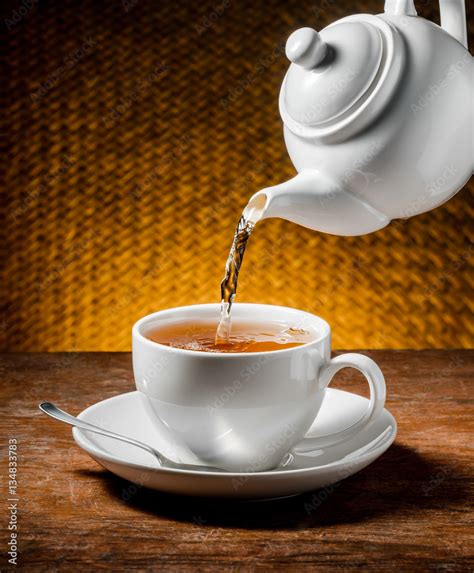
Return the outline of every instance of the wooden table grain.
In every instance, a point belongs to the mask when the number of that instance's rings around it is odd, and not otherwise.
[[[395,444],[375,463],[322,496],[316,492],[277,501],[242,503],[171,496],[141,488],[136,494],[129,483],[106,472],[73,443],[70,429],[43,416],[36,407],[41,400],[52,400],[75,414],[94,402],[134,389],[129,353],[9,354],[1,356],[0,369],[2,460],[1,477],[3,502],[1,520],[2,547],[0,570],[8,571],[8,460],[5,447],[10,438],[18,441],[18,569],[26,571],[266,571],[275,569],[287,571],[468,571],[473,569],[472,502],[473,455],[472,450],[473,411],[470,403],[473,386],[473,351],[423,351],[366,351],[380,364],[386,376],[388,391],[387,406],[397,419],[400,428]],[[365,383],[358,374],[348,370],[339,374],[336,385],[366,395]]]

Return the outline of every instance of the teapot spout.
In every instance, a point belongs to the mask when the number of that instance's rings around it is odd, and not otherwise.
[[[375,209],[365,201],[349,191],[345,191],[339,183],[316,170],[304,170],[287,182],[263,189],[252,196],[243,213],[245,218],[255,223],[263,219],[275,217],[288,220],[309,228],[331,234],[343,236],[356,236],[376,231],[386,226],[390,221],[389,217]]]

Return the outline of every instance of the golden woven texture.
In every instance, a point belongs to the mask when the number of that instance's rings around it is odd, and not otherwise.
[[[2,108],[8,112],[10,148],[7,163],[7,188],[3,198],[4,263],[2,345],[5,350],[130,350],[130,329],[136,319],[160,308],[219,300],[219,285],[235,224],[248,197],[259,188],[281,182],[295,174],[283,142],[277,99],[287,64],[281,48],[289,32],[305,24],[319,28],[352,12],[380,13],[383,2],[281,1],[152,2],[143,0],[77,1],[35,3],[15,15],[15,4],[6,16],[9,70],[6,90],[2,90]],[[367,236],[352,238],[329,237],[280,220],[262,221],[251,238],[241,274],[238,300],[293,306],[323,315],[332,325],[334,345],[339,348],[373,347],[404,348],[473,346],[471,232],[474,210],[471,184],[443,207]],[[436,19],[431,3],[417,4],[422,15]]]

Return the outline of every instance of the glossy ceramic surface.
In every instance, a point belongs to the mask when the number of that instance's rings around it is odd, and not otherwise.
[[[385,385],[382,373],[376,364],[365,355],[347,354],[330,359],[330,327],[323,319],[292,308],[253,304],[233,304],[233,318],[265,323],[279,322],[289,327],[303,328],[314,333],[314,340],[307,344],[289,349],[267,352],[222,354],[179,349],[155,343],[146,338],[146,332],[165,322],[216,320],[220,313],[220,304],[206,304],[166,310],[142,318],[133,328],[133,365],[136,387],[144,397],[144,403],[163,432],[168,432],[172,440],[190,451],[206,465],[237,471],[260,471],[276,467],[287,452],[294,446],[300,450],[324,447],[344,440],[361,430],[384,409]],[[359,421],[337,434],[302,440],[318,413],[326,389],[335,373],[343,367],[356,367],[366,376],[370,389],[371,397],[367,410]]]
[[[395,438],[397,426],[394,417],[384,409],[379,416],[361,432],[339,445],[305,454],[296,454],[291,465],[283,469],[251,474],[234,473],[228,474],[160,468],[154,458],[142,450],[105,437],[74,428],[73,435],[76,443],[94,458],[102,466],[121,477],[135,483],[137,488],[144,487],[181,495],[230,497],[239,499],[266,498],[293,495],[330,485],[348,477],[370,464],[389,448]],[[111,430],[141,441],[153,442],[169,455],[190,462],[194,459],[168,441],[168,436],[161,432],[144,408],[142,397],[139,392],[132,392],[108,399],[93,405],[82,412],[78,417],[94,424],[101,424]],[[337,432],[358,419],[367,410],[368,400],[360,396],[334,389],[327,389],[317,421],[311,427],[310,434],[325,434]]]
[[[257,201],[259,218],[280,217],[317,230],[339,235],[358,235],[378,230],[395,218],[406,218],[433,209],[453,196],[471,176],[474,166],[474,64],[465,42],[465,19],[463,1],[445,1],[441,3],[443,28],[416,15],[413,1],[388,1],[384,14],[375,16],[364,14],[347,17],[330,25],[319,33],[309,28],[298,30],[289,37],[287,54],[292,63],[284,80],[280,94],[280,111],[284,124],[285,143],[299,175],[288,182],[262,190],[250,202],[250,210]]]

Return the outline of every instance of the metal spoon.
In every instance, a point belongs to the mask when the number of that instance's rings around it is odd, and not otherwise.
[[[155,457],[161,466],[168,468],[189,470],[196,471],[196,470],[218,472],[225,472],[227,471],[219,468],[194,464],[187,464],[173,461],[160,452],[145,443],[127,437],[86,422],[65,412],[53,404],[48,402],[44,402],[39,405],[41,411],[53,418],[73,426],[112,438],[138,447],[146,451]]]

